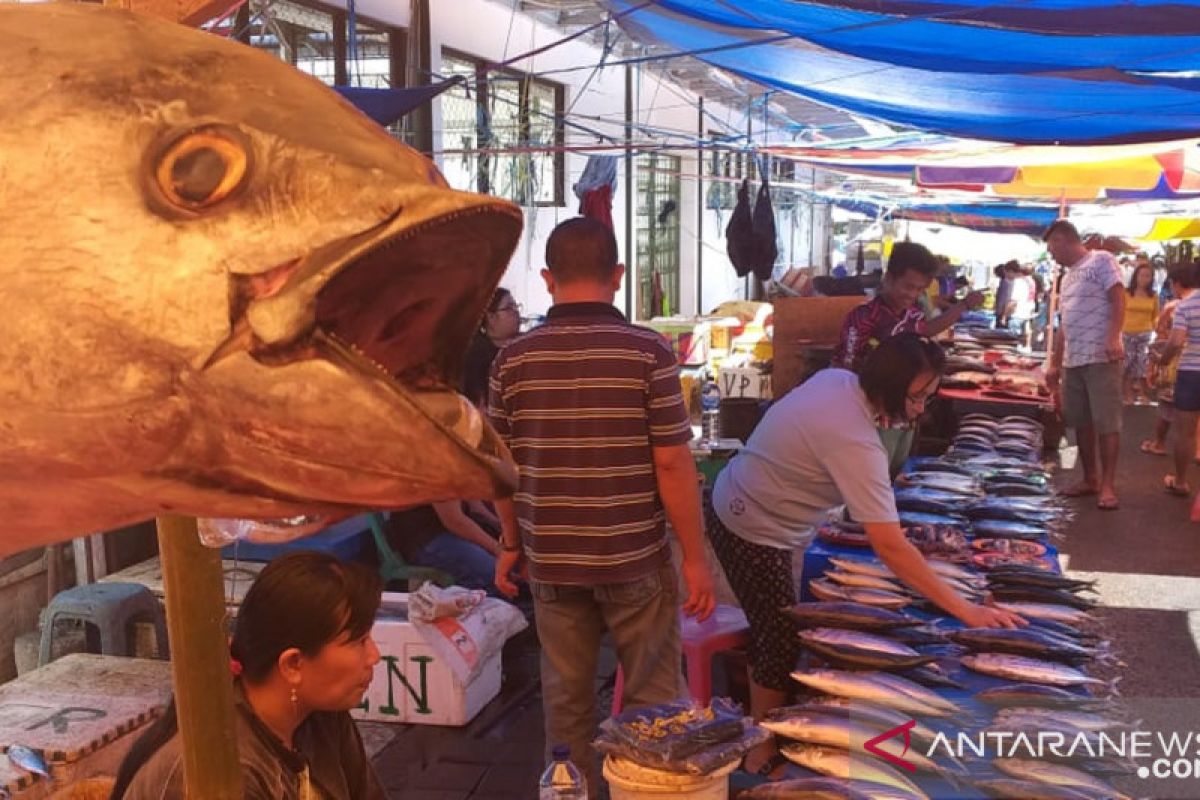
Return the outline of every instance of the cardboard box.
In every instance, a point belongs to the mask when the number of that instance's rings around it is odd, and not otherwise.
[[[460,726],[467,724],[499,692],[501,684],[501,654],[497,652],[486,658],[478,675],[465,687],[407,619],[407,593],[383,593],[383,606],[372,629],[372,635],[381,653],[381,661],[376,666],[373,680],[361,707],[350,712],[354,718],[376,722]]]

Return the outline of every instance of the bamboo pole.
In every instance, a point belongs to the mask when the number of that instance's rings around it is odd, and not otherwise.
[[[170,515],[157,519],[174,688],[183,753],[186,796],[192,800],[240,800],[242,796],[235,724],[235,712],[225,622],[224,584],[219,550],[201,544],[195,519]]]

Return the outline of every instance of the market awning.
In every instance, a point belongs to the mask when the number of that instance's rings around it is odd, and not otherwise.
[[[1050,206],[1030,206],[998,203],[986,204],[913,204],[890,208],[880,204],[862,200],[839,199],[834,201],[839,208],[876,218],[885,217],[957,226],[983,232],[1024,234],[1039,237],[1058,216],[1058,208]]]
[[[620,23],[634,38],[667,46],[746,79],[863,116],[959,137],[1031,144],[1088,144],[1163,141],[1194,136],[1200,129],[1200,80],[1193,71],[1200,40],[1200,0],[1173,3],[1073,2],[1062,0],[1036,4],[1007,0],[987,4],[907,3],[901,5],[925,8],[911,17],[896,14],[893,5],[849,2],[874,9],[848,8],[846,3],[761,0],[740,10],[720,0],[661,0],[648,7],[636,0],[602,0],[613,12],[623,12]],[[1034,16],[1067,29],[1059,34],[1032,33],[1023,21],[1031,6],[1060,13]],[[1135,35],[1115,29],[1116,21],[1135,22],[1143,17],[1149,22],[1129,28]],[[1175,14],[1172,28],[1162,23],[1168,9]],[[984,20],[962,22],[957,12]],[[945,20],[927,18],[944,9]],[[836,11],[841,22],[825,19]]]
[[[1148,233],[1140,238],[1144,240],[1163,241],[1182,239],[1200,238],[1200,219],[1192,218],[1181,218],[1177,219],[1166,218],[1155,220],[1154,225]]]

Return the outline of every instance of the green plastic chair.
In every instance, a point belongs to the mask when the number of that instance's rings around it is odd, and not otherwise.
[[[386,585],[393,581],[405,581],[408,591],[414,591],[427,581],[432,582],[441,587],[453,586],[454,582],[451,576],[439,569],[408,564],[399,553],[390,546],[384,531],[384,515],[378,511],[368,515],[369,524],[374,538],[380,561],[379,569],[380,575]]]

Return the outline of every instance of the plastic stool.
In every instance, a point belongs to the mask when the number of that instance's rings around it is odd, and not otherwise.
[[[742,610],[736,606],[717,605],[712,615],[703,622],[681,615],[681,643],[686,666],[688,689],[692,698],[703,705],[709,705],[712,693],[712,677],[711,662],[714,655],[720,652],[744,646],[748,641],[748,623]],[[611,712],[614,717],[620,713],[623,702],[624,677],[622,669],[618,661]]]
[[[138,583],[102,582],[68,589],[55,596],[47,608],[41,636],[38,663],[40,667],[50,662],[56,621],[73,619],[94,625],[99,631],[101,654],[107,655],[134,656],[129,629],[133,622],[144,618],[155,625],[158,656],[163,659],[168,658],[168,643],[165,621],[160,605],[151,591]]]

